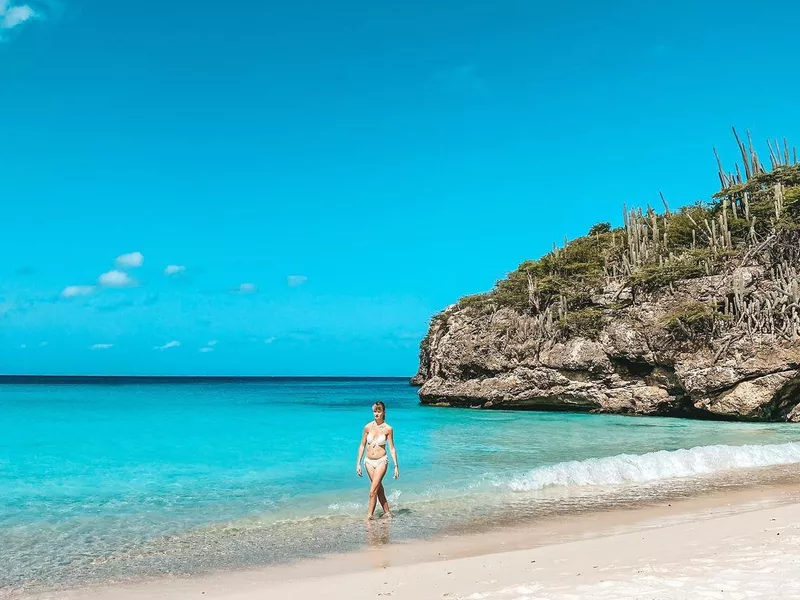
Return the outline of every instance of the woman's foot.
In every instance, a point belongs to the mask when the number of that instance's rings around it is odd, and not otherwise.
[[[390,511],[386,511],[383,515],[383,518],[391,519],[393,515],[392,514]]]

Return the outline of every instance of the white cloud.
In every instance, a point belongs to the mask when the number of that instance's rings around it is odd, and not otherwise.
[[[274,342],[278,338],[274,337],[268,337],[270,338],[266,338],[262,341],[266,344],[270,344]]]
[[[98,282],[101,286],[119,288],[124,287],[131,287],[136,285],[136,281],[125,272],[117,270],[113,270],[99,275]]]
[[[144,261],[144,255],[140,252],[134,252],[130,253],[124,254],[116,258],[115,264],[121,268],[136,268],[141,267]]]
[[[22,23],[38,15],[29,5],[24,5],[14,6],[6,10],[8,4],[7,0],[0,0],[0,25],[0,29],[11,29]]]
[[[174,340],[169,342],[162,346],[157,346],[153,348],[156,350],[164,350],[172,348],[180,347],[181,343],[178,341]]]
[[[308,277],[303,275],[289,275],[287,278],[287,284],[291,287],[297,287],[307,282]]]
[[[255,284],[251,283],[242,283],[237,290],[239,294],[250,294],[255,292],[257,288]]]
[[[212,340],[207,343],[208,346],[215,346],[217,344],[217,340]]]
[[[204,353],[212,352],[214,349],[211,347],[207,347],[209,346],[200,348],[199,352]]]
[[[62,298],[69,298],[73,297],[86,296],[92,294],[95,290],[94,286],[80,285],[75,285],[71,286],[67,286],[61,293]]]
[[[114,344],[104,343],[98,343],[91,346],[91,350],[101,350],[113,348]]]
[[[186,271],[186,267],[181,265],[168,265],[164,270],[164,275],[168,276],[172,276],[181,274]]]

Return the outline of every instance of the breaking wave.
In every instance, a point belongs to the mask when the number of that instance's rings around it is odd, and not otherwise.
[[[703,446],[686,449],[652,452],[639,455],[624,454],[602,458],[563,462],[536,468],[524,475],[495,485],[506,487],[514,491],[534,491],[553,486],[609,486],[636,483],[646,483],[669,479],[715,474],[736,469],[762,467],[800,463],[800,442],[771,445],[749,445],[735,446],[721,445]]]

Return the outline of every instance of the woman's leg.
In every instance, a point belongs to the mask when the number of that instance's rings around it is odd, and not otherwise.
[[[367,520],[372,519],[378,498],[378,489],[382,487],[382,480],[388,468],[388,463],[386,463],[377,467],[373,467],[367,464],[367,472],[371,482],[369,494],[369,500],[367,516]]]
[[[378,490],[378,501],[383,509],[386,516],[391,516],[389,504],[385,494],[384,485],[381,483]],[[388,471],[388,464],[387,469]]]

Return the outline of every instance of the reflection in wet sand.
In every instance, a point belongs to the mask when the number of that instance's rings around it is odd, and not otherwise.
[[[370,548],[369,559],[374,568],[386,568],[392,565],[389,554],[390,534],[391,517],[370,520],[365,522],[365,529],[367,546]]]
[[[365,522],[365,526],[367,543],[368,547],[380,547],[389,544],[390,540],[390,518],[384,518],[380,519],[374,519]]]

